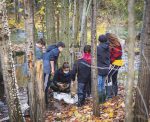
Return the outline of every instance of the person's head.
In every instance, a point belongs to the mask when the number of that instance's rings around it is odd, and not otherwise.
[[[111,47],[120,46],[120,44],[119,40],[115,34],[109,33],[110,34],[106,34],[108,40]]]
[[[40,48],[44,47],[46,43],[45,42],[42,38],[38,40],[36,44],[39,48]]]
[[[64,62],[62,66],[62,70],[64,74],[68,74],[70,70],[69,63],[68,62]]]
[[[65,47],[65,44],[62,42],[58,42],[56,45],[58,48],[61,53]]]
[[[84,49],[84,53],[91,53],[91,46],[89,45],[85,45]]]
[[[107,37],[104,35],[100,35],[98,39],[100,43],[104,43],[107,42]]]

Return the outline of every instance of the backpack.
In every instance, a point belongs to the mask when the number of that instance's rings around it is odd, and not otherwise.
[[[58,47],[55,45],[49,45],[47,48],[46,52],[49,52],[54,49]]]

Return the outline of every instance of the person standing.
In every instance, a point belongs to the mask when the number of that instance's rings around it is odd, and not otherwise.
[[[42,38],[38,41],[37,42],[35,46],[35,54],[36,60],[42,60],[43,58],[43,49],[45,46],[45,42]]]
[[[44,73],[44,82],[45,96],[45,100],[47,105],[48,103],[47,95],[48,89],[49,87],[51,82],[50,81],[51,76],[54,76],[55,71],[57,62],[60,52],[62,52],[65,47],[65,44],[62,42],[58,42],[54,48],[50,50],[49,50],[45,53],[43,57]]]
[[[110,62],[110,58],[109,43],[105,35],[100,35],[98,39],[100,43],[97,47],[97,57],[98,73],[98,87],[99,99],[100,103],[103,103],[104,102],[106,97],[105,90],[105,80],[107,76],[109,71]]]
[[[71,75],[72,73],[72,78],[71,78],[74,83],[76,76],[77,74],[78,87],[77,91],[78,97],[78,102],[77,106],[80,107],[83,105],[84,105],[86,96],[88,83],[91,81],[91,64],[90,66],[91,60],[90,55],[89,55],[90,53],[91,51],[91,46],[86,45],[84,48],[84,53],[88,53],[88,54],[84,54],[83,57],[81,53],[81,58],[78,59],[73,66],[73,69]]]
[[[111,33],[107,33],[106,35],[108,40],[110,44],[109,46],[110,52],[110,62],[111,60],[110,64],[111,62],[110,70],[108,76],[108,83],[112,83],[112,87],[109,87],[107,91],[108,95],[107,94],[108,98],[111,98],[113,93],[114,96],[117,96],[118,92],[118,84],[117,77],[119,68],[123,65],[122,54],[122,48],[118,38],[117,37],[117,36]]]

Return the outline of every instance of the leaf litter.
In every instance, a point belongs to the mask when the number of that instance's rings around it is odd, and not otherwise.
[[[119,86],[119,94],[111,99],[107,100],[105,103],[101,104],[100,105],[100,117],[96,117],[93,115],[92,108],[93,105],[92,98],[87,98],[84,106],[80,107],[75,106],[77,105],[71,104],[66,104],[62,99],[61,101],[51,98],[50,99],[49,107],[48,108],[45,115],[45,122],[122,122],[124,121],[125,113],[125,104],[124,100],[125,96],[124,88],[121,84],[121,86]]]

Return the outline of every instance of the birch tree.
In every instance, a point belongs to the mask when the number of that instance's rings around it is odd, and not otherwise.
[[[127,91],[126,94],[126,114],[125,121],[128,122],[132,122],[133,118],[133,94],[134,78],[134,51],[135,37],[135,33],[134,18],[135,18],[134,15],[135,17],[134,11],[134,7],[135,1],[133,0],[129,0],[128,3],[128,35],[129,39],[128,48],[128,82],[126,86]]]
[[[96,16],[97,11],[96,6],[96,0],[92,0],[91,9],[92,12],[90,13],[92,14],[91,17],[91,40],[92,38],[91,42],[92,56],[92,60],[91,67],[92,65],[91,74],[92,88],[93,104],[93,113],[95,116],[99,116],[100,115],[99,106],[98,90],[97,85],[98,87],[97,73],[98,75],[97,70],[97,48],[96,33],[96,25],[97,21]]]
[[[4,0],[0,2],[0,44],[1,56],[3,56],[3,58],[1,58],[2,62],[3,77],[5,89],[6,98],[9,111],[9,120],[12,122],[23,122],[24,120],[22,114],[20,102],[18,96],[19,93],[18,88],[16,77],[15,67],[13,58],[11,57],[13,56],[12,51],[12,45],[10,39],[10,32],[8,24],[7,16],[6,5],[5,0]]]
[[[149,99],[150,99],[149,95],[150,77],[150,56],[149,58],[150,52],[150,29],[150,1],[148,0],[144,0],[144,12],[143,23],[143,27],[141,35],[141,42],[140,59],[141,59],[139,71],[138,82],[136,90],[134,113],[134,122],[148,122],[149,116]]]

